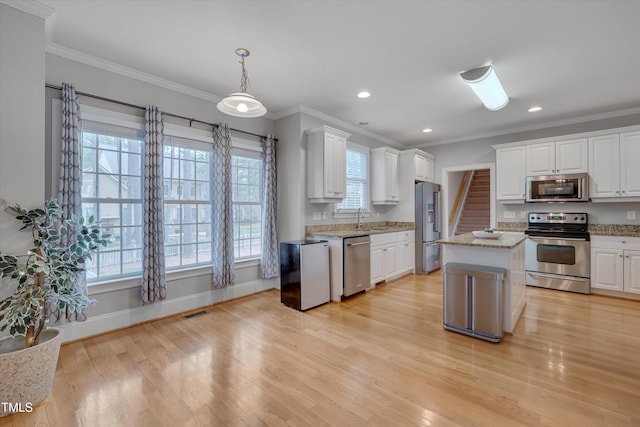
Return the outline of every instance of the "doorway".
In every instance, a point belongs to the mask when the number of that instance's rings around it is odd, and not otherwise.
[[[442,222],[443,237],[449,237],[451,232],[452,224],[450,224],[450,218],[457,196],[458,191],[464,172],[470,172],[478,170],[489,170],[490,182],[490,200],[489,209],[490,227],[495,229],[496,223],[496,210],[495,187],[495,163],[489,163],[487,164],[480,164],[466,165],[444,168],[442,170]]]

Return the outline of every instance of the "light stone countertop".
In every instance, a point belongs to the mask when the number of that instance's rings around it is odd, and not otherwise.
[[[316,238],[324,237],[327,238],[344,238],[355,237],[388,233],[409,230],[413,230],[413,227],[397,227],[390,226],[386,227],[379,227],[368,229],[362,229],[334,230],[320,231],[308,232],[307,234]]]
[[[439,240],[435,242],[445,245],[454,245],[491,248],[505,249],[509,249],[513,248],[525,240],[527,236],[522,233],[503,233],[501,237],[497,239],[476,238],[470,232],[465,234],[459,235]]]

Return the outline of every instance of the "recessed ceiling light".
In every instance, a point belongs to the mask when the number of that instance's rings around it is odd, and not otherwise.
[[[366,91],[362,91],[357,94],[357,96],[358,98],[365,99],[370,97],[372,95],[368,92]]]
[[[432,129],[430,128],[426,128],[421,131],[424,133],[428,133],[432,132]]]
[[[528,112],[537,112],[542,110],[542,107],[536,106],[530,108],[529,107]]]

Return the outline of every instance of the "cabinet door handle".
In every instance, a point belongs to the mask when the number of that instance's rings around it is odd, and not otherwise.
[[[622,256],[624,255],[619,255],[620,258],[624,257]]]
[[[625,258],[629,258],[631,256],[627,255],[626,254]]]

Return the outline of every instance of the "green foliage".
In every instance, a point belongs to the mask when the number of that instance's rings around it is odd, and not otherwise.
[[[95,302],[75,289],[79,276],[84,270],[84,263],[102,246],[106,246],[111,236],[103,232],[93,216],[88,218],[72,216],[69,220],[61,221],[62,211],[56,200],[46,201],[43,209],[25,210],[18,205],[6,206],[5,211],[14,216],[22,225],[20,230],[31,230],[34,247],[24,255],[12,255],[0,253],[0,280],[8,279],[18,284],[14,293],[0,302],[0,332],[8,329],[12,336],[25,335],[29,328],[36,328],[42,321],[48,319],[49,305],[74,312],[78,312]]]

